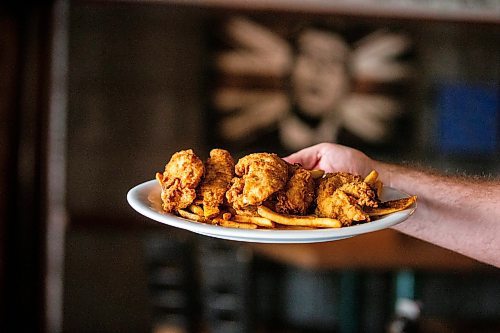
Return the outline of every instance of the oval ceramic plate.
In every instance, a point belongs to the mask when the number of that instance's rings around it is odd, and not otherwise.
[[[387,215],[374,221],[349,227],[306,230],[284,230],[262,229],[243,229],[231,228],[191,221],[163,211],[161,207],[160,186],[156,180],[151,180],[133,187],[127,194],[127,199],[132,208],[142,215],[158,222],[207,236],[230,240],[263,243],[307,243],[333,241],[380,230],[393,226],[404,221],[413,214],[416,208],[416,203],[406,210]],[[382,192],[381,201],[387,201],[407,197],[407,194],[390,187],[384,187]]]

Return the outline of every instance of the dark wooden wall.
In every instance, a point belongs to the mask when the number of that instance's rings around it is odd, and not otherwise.
[[[49,1],[38,4],[30,2],[20,3],[9,1],[0,6],[0,117],[1,135],[0,164],[1,178],[0,235],[1,315],[0,330],[7,332],[22,330],[34,332],[58,332],[61,328],[61,318],[62,250],[64,230],[64,187],[59,176],[64,172],[64,155],[61,144],[51,144],[60,140],[64,127],[60,120],[64,118],[64,85],[58,79],[55,69],[66,64],[58,62],[53,50],[59,50],[60,43],[55,41],[56,31],[64,31],[64,1],[53,2]]]

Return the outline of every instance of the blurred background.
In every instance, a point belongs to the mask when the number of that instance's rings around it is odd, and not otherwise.
[[[497,178],[500,173],[500,125],[499,102],[500,56],[500,3],[496,1],[412,1],[366,0],[350,3],[346,1],[174,1],[7,1],[0,4],[0,269],[0,332],[500,332],[500,271],[476,261],[389,230],[331,243],[284,245],[242,243],[212,239],[158,224],[139,215],[126,204],[126,191],[162,170],[173,152],[190,147],[205,158],[212,147],[228,148],[236,158],[255,151],[271,151],[283,155],[319,141],[341,142],[363,150],[375,158],[424,165],[452,174]]]

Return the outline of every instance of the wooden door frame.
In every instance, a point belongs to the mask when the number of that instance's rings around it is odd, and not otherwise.
[[[0,26],[8,28],[1,42],[3,55],[0,59],[0,68],[5,69],[8,74],[0,79],[0,93],[3,99],[0,104],[1,138],[4,144],[0,152],[2,200],[0,207],[0,239],[2,246],[0,252],[0,303],[0,331],[7,331],[54,332],[62,331],[62,282],[64,250],[64,233],[66,221],[65,206],[65,139],[66,117],[66,41],[68,2],[64,0],[55,0],[40,4],[30,3],[16,4],[12,2],[0,5]]]

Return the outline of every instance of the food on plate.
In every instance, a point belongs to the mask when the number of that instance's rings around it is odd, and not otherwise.
[[[234,175],[235,164],[233,158],[227,150],[219,149],[214,149],[210,151],[210,156],[205,163],[205,173],[199,186],[199,195],[203,204],[204,217],[211,218],[216,216],[220,213],[219,206],[223,205],[226,193],[230,186]]]
[[[246,229],[257,229],[258,225],[251,223],[246,223],[248,222],[243,223],[237,222],[231,220],[227,220],[220,218],[214,218],[213,220],[214,224],[220,225],[220,226],[233,228]]]
[[[325,171],[324,170],[316,169],[312,169],[314,170],[309,170],[309,172],[310,172],[313,179],[318,179],[322,177],[325,173]]]
[[[366,183],[376,191],[378,197],[380,197],[383,186],[382,182],[378,179],[378,172],[375,170],[373,170],[365,177],[364,182]]]
[[[204,209],[198,205],[192,204],[188,206],[190,212],[195,214],[201,217],[205,217]]]
[[[313,216],[288,215],[282,214],[277,213],[270,209],[264,206],[259,206],[258,211],[260,215],[265,217],[282,225],[295,226],[311,227],[320,228],[337,228],[341,227],[340,221],[332,218]]]
[[[277,192],[275,210],[280,213],[287,214],[305,215],[306,214],[314,199],[315,185],[311,172],[298,165],[289,165],[289,177],[284,188]]]
[[[265,217],[259,216],[234,215],[234,221],[244,223],[249,223],[254,224],[258,226],[265,227],[269,227],[271,228],[275,226],[275,223],[271,220]]]
[[[161,193],[162,205],[163,209],[167,212],[173,212],[188,207],[196,197],[196,188],[200,182],[204,173],[204,167],[203,163],[194,153],[192,149],[188,149],[174,153],[169,161],[166,165],[163,173],[156,173],[156,178],[160,184],[162,189]]]
[[[210,220],[206,218],[202,215],[197,214],[183,209],[178,209],[177,212],[178,215],[184,218],[199,222],[209,222]]]
[[[227,192],[226,196],[229,203],[236,209],[252,206],[260,205],[272,195],[283,188],[286,184],[288,173],[288,167],[287,163],[275,154],[265,153],[255,153],[242,157],[235,166],[235,172],[238,177],[234,177],[232,186]]]
[[[378,207],[378,200],[375,192],[360,176],[342,172],[329,173],[319,180],[316,203],[316,214],[319,216],[337,219],[344,225],[350,225],[353,221],[358,222],[367,222],[371,219],[368,214],[364,212],[363,207]]]
[[[397,212],[408,208],[416,202],[417,198],[415,195],[404,198],[398,199],[382,202],[379,206],[374,208],[370,207],[366,208],[366,212],[369,216],[373,217],[385,215]]]
[[[254,153],[241,157],[236,164],[229,151],[221,149],[212,149],[205,163],[189,148],[173,154],[162,173],[157,173],[156,177],[161,187],[162,210],[193,221],[232,228],[286,230],[296,230],[345,227],[357,224],[370,222],[384,215],[407,209],[416,202],[416,196],[381,202],[380,197],[383,185],[376,170],[372,171],[365,177],[344,172],[326,173],[322,170],[308,170],[298,164],[289,164],[274,153]]]

